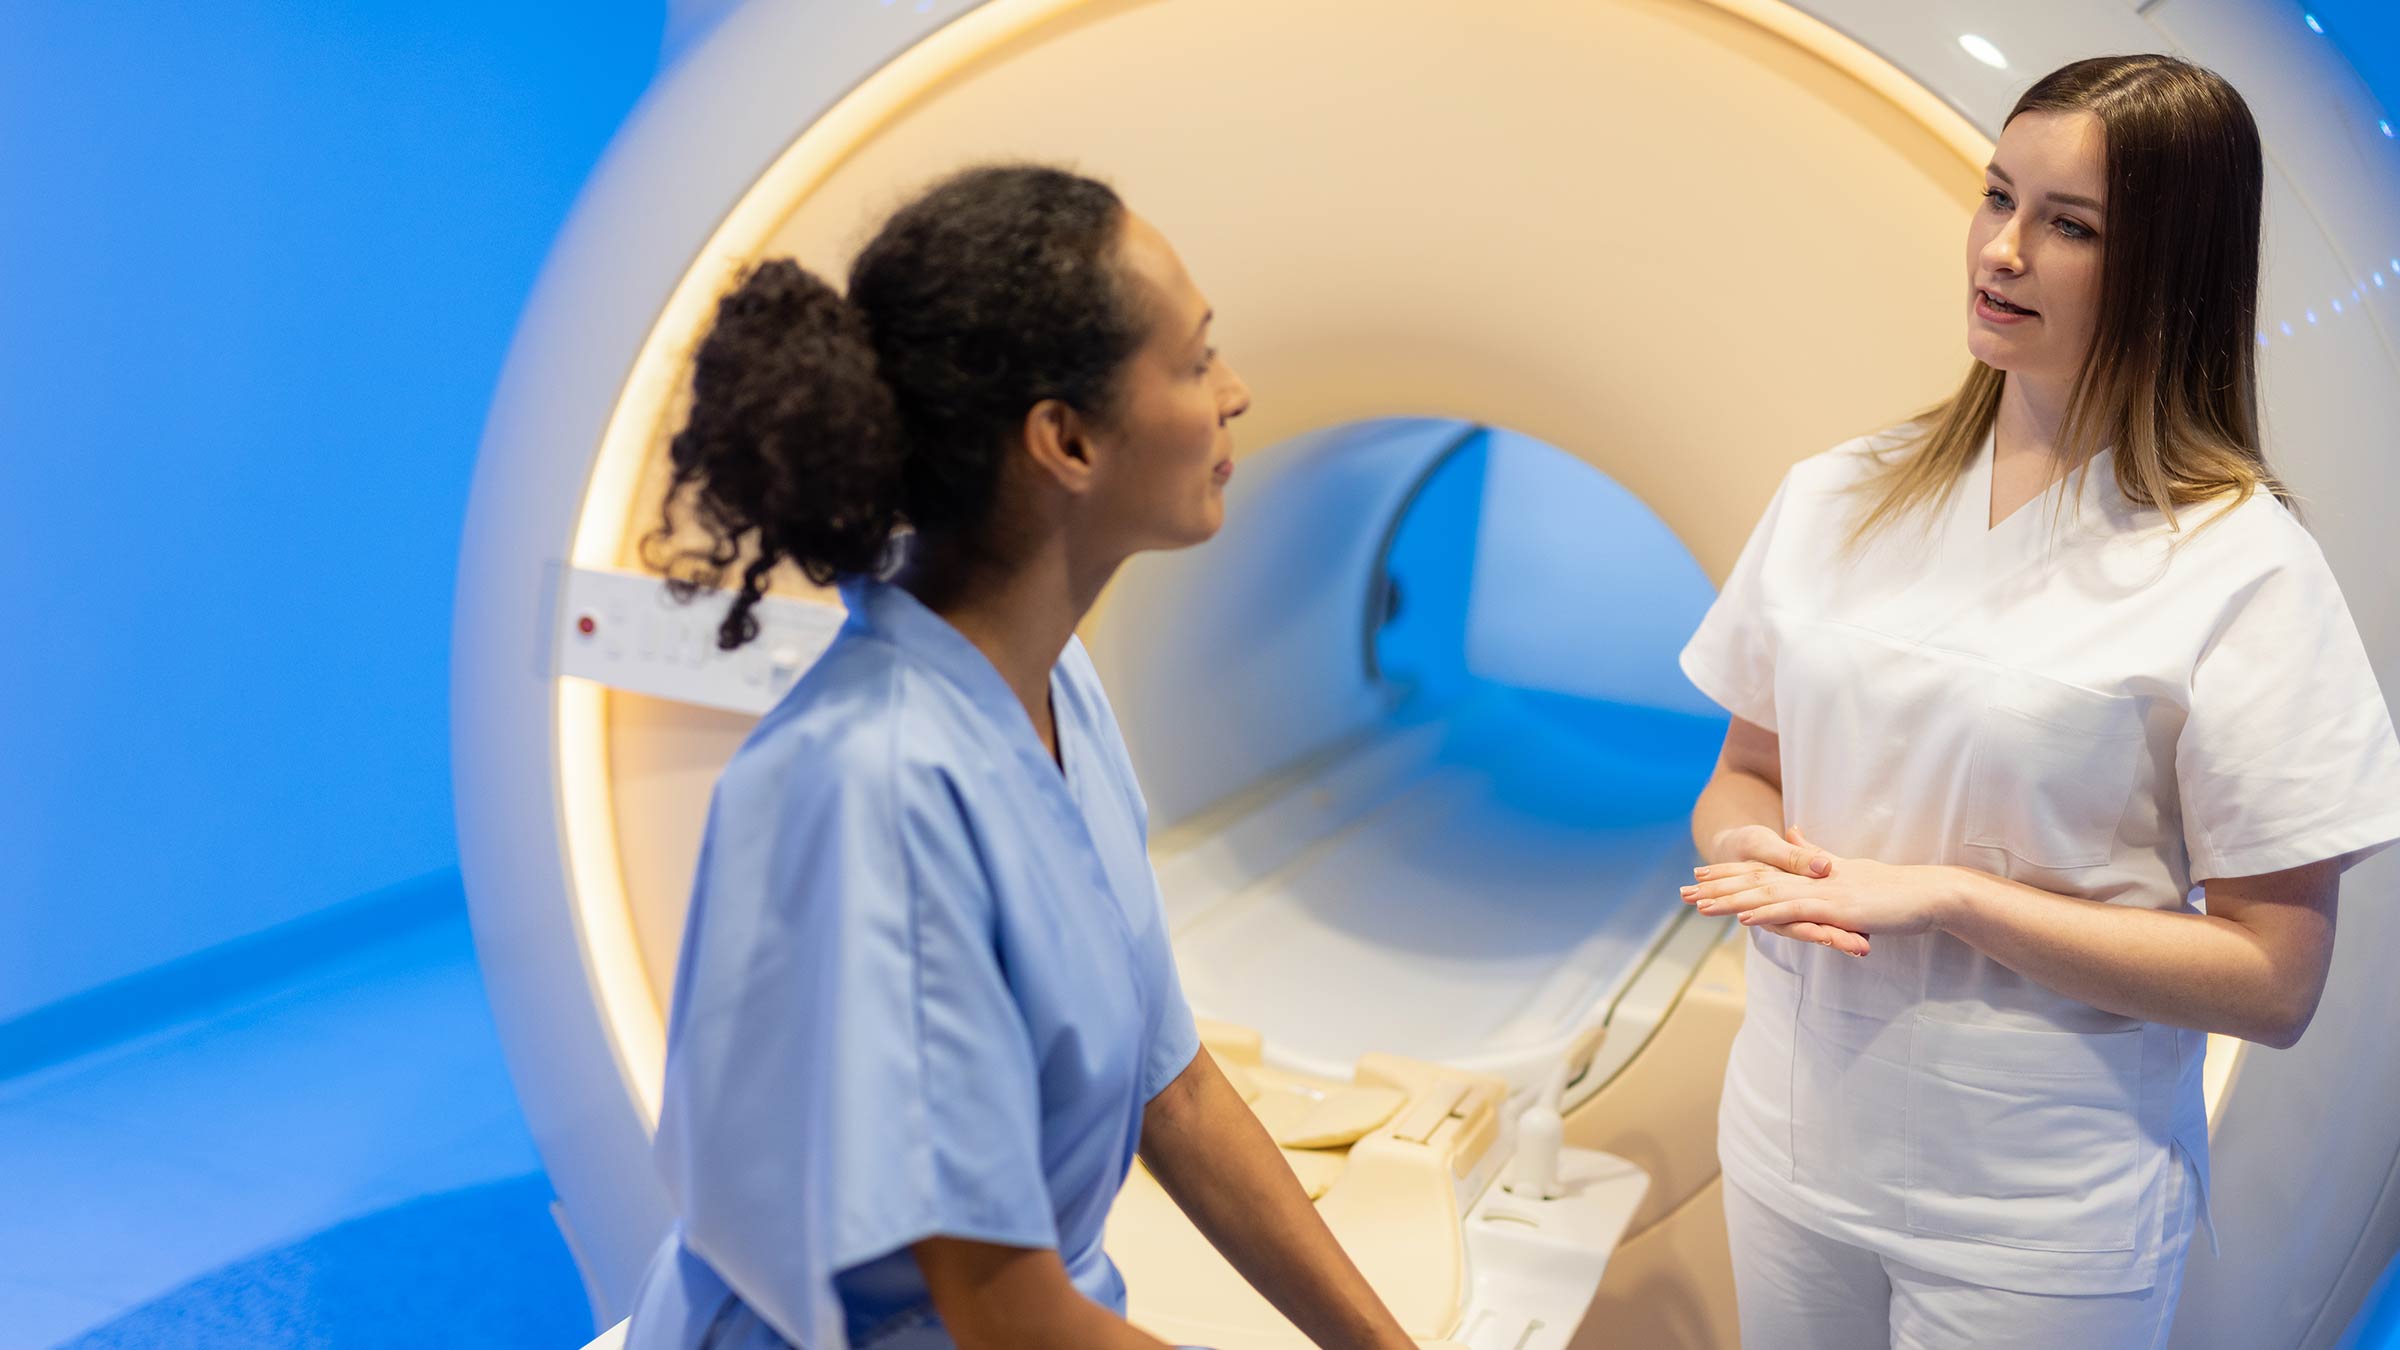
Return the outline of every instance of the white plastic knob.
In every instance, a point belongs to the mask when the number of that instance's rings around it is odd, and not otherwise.
[[[1587,1029],[1578,1036],[1519,1119],[1515,1150],[1509,1161],[1502,1186],[1512,1194],[1528,1199],[1551,1200],[1566,1194],[1561,1175],[1564,1093],[1572,1078],[1587,1071],[1607,1032],[1603,1022]]]
[[[1564,1192],[1560,1176],[1560,1160],[1563,1147],[1563,1118],[1550,1102],[1538,1099],[1520,1116],[1515,1149],[1503,1184],[1510,1193],[1529,1199],[1552,1200]]]

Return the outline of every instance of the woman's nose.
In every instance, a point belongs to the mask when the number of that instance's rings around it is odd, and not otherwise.
[[[1221,402],[1221,421],[1229,421],[1246,413],[1251,405],[1251,391],[1245,380],[1227,363],[1224,368],[1228,379],[1227,388]]]
[[[1987,269],[1996,273],[2016,273],[2022,270],[2022,259],[2019,246],[2020,238],[2017,224],[2013,219],[2003,225],[1980,251],[1980,260]]]

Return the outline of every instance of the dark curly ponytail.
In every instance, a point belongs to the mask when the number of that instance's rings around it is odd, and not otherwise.
[[[731,650],[757,634],[753,610],[774,567],[789,558],[817,585],[873,567],[899,514],[902,434],[891,391],[879,377],[863,317],[829,286],[786,259],[762,263],[720,302],[714,325],[696,353],[690,417],[670,445],[672,476],[663,525],[643,540],[644,558],[665,572],[678,598],[687,600],[740,563],[736,600],[719,631],[719,647]],[[665,556],[680,505],[686,504],[708,542]]]
[[[739,567],[734,601],[719,630],[719,647],[732,650],[757,634],[754,610],[774,569],[788,560],[817,585],[875,570],[896,526],[967,544],[988,527],[1001,465],[1034,404],[1054,398],[1103,420],[1113,412],[1120,370],[1144,337],[1113,263],[1125,209],[1113,190],[1089,178],[1035,165],[973,168],[945,181],[894,215],[862,252],[851,272],[848,300],[788,259],[760,263],[724,300],[696,355],[691,415],[669,448],[673,472],[660,526],[642,540],[643,556],[686,601]],[[675,537],[685,515],[705,538],[695,544]]]

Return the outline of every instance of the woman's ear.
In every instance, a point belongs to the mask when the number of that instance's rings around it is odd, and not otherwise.
[[[1043,400],[1028,411],[1023,428],[1023,443],[1032,465],[1045,477],[1073,494],[1080,495],[1089,489],[1094,468],[1089,426],[1075,410],[1060,399]]]

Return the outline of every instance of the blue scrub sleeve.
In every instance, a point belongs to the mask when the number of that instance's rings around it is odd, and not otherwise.
[[[892,1081],[889,1100],[870,1099],[843,1113],[854,1123],[841,1175],[886,1193],[891,1204],[853,1213],[840,1253],[847,1263],[867,1260],[926,1237],[943,1236],[1023,1247],[1056,1247],[1055,1217],[1042,1158],[1039,1070],[1024,1019],[997,954],[992,890],[956,805],[945,793],[902,802],[913,955],[911,1082]]]
[[[1774,702],[1775,640],[1763,600],[1763,575],[1779,518],[1791,485],[1788,473],[1754,528],[1717,597],[1680,655],[1679,665],[1696,688],[1733,715],[1770,731],[1778,731]]]
[[[806,783],[721,785],[689,932],[658,1152],[690,1246],[788,1340],[839,1346],[843,1316],[836,1275],[935,1235],[1024,1247],[1056,1247],[1056,1221],[1042,1163],[1036,1070],[1028,1032],[994,949],[993,897],[964,819],[944,788],[907,784],[886,754],[846,745],[813,764]],[[704,907],[765,881],[769,903]]]
[[[2234,598],[2195,666],[2187,718],[2176,748],[2176,768],[2192,880],[2257,875],[2336,858],[2346,868],[2400,836],[2400,739],[2339,586],[2313,540],[2304,540],[2293,557]]]
[[[1145,1053],[1141,1099],[1146,1102],[1170,1085],[1193,1061],[1201,1045],[1196,1023],[1180,984],[1170,949],[1162,960],[1154,961],[1146,975],[1149,987],[1157,991],[1158,1019]]]

